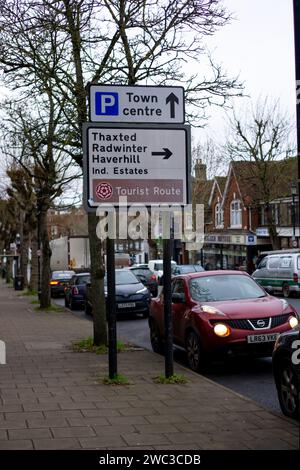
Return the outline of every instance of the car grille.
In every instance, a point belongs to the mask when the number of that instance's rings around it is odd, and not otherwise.
[[[144,296],[141,294],[132,294],[128,295],[116,295],[116,302],[130,302],[134,301],[143,300]]]
[[[269,318],[271,317],[266,317],[262,318],[250,319],[251,323],[250,324],[247,319],[241,319],[227,320],[225,321],[227,325],[234,329],[250,330],[254,330],[253,325],[252,327],[251,322],[253,324],[255,328],[260,329],[260,326],[256,324],[260,320],[264,320],[266,325],[270,324],[269,323]],[[284,315],[279,315],[272,318],[271,324],[271,328],[274,328],[279,326],[287,322],[287,321],[290,316],[290,314],[282,314]],[[221,322],[218,320],[212,320],[211,323],[213,324]]]

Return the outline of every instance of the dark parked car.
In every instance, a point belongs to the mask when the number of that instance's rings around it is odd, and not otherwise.
[[[173,277],[181,274],[185,274],[204,271],[204,269],[201,265],[187,264],[185,265],[177,265],[171,266],[171,276]],[[159,280],[159,284],[162,286],[164,282],[164,279],[163,274]]]
[[[147,287],[152,295],[152,296],[156,297],[158,293],[158,283],[156,275],[151,271],[147,265],[135,265],[130,268],[130,269],[139,280],[141,282]]]
[[[64,295],[65,293],[65,307],[69,307],[73,310],[79,307],[84,307],[86,292],[87,285],[90,281],[90,273],[79,273],[74,275],[71,279],[69,284],[65,288]]]
[[[294,418],[299,419],[299,402],[298,400],[300,388],[300,346],[299,325],[298,327],[290,331],[281,334],[275,344],[273,355],[273,370],[280,406],[283,413],[287,416]]]
[[[146,318],[149,314],[149,308],[151,297],[149,290],[145,287],[129,269],[116,269],[115,275],[116,283],[116,311],[118,315],[132,313],[137,314],[141,314]],[[92,306],[90,296],[90,286],[87,290],[85,302],[85,310],[86,314],[92,314]],[[105,276],[104,282],[105,286],[105,295],[107,299],[107,280]]]
[[[280,333],[290,330],[298,324],[298,315],[296,311],[286,300],[273,297],[268,294],[245,272],[229,271],[207,271],[183,275],[174,277],[172,281],[172,308],[174,343],[186,349],[189,364],[192,370],[199,371],[214,356],[224,358],[242,354],[260,356],[271,356],[275,341]],[[149,321],[151,343],[154,351],[159,352],[163,351],[164,325],[164,301],[163,292],[158,298],[151,301]]]
[[[64,290],[65,288],[69,283],[73,275],[75,275],[75,272],[71,270],[67,271],[53,271],[51,277],[50,283],[51,295],[52,297],[65,295],[64,294]]]

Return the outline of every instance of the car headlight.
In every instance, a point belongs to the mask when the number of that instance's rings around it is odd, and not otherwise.
[[[220,323],[218,323],[214,325],[214,333],[218,336],[222,337],[226,337],[230,335],[230,329],[227,325]]]
[[[201,306],[202,311],[206,313],[219,315],[223,316],[227,316],[224,313],[212,306],[208,305],[205,305]]]
[[[292,315],[289,319],[289,323],[291,328],[294,328],[298,326],[298,322],[299,323],[297,318],[293,316]]]
[[[135,292],[138,294],[142,293],[140,294],[144,294],[149,290],[145,287]]]

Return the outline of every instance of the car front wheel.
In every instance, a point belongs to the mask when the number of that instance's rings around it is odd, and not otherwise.
[[[186,340],[186,348],[188,363],[190,368],[194,371],[199,372],[203,367],[203,354],[201,350],[201,346],[199,336],[194,332],[192,331],[188,333]]]
[[[278,383],[278,396],[281,409],[284,414],[292,418],[297,418],[299,411],[298,396],[297,377],[293,366],[287,358],[286,358],[281,361],[279,366]]]

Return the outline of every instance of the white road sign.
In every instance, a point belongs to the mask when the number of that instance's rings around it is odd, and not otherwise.
[[[103,203],[111,203],[118,206],[120,197],[126,196],[128,204],[139,203],[146,205],[166,203],[171,204],[188,204],[189,153],[188,149],[190,126],[134,126],[110,125],[86,123],[83,130],[84,134],[84,198],[87,210],[92,210]]]
[[[184,113],[184,89],[181,87],[145,86],[97,85],[90,85],[89,91],[90,107],[90,121],[95,122],[142,123],[159,123],[164,124],[175,123],[184,123],[185,118]]]

